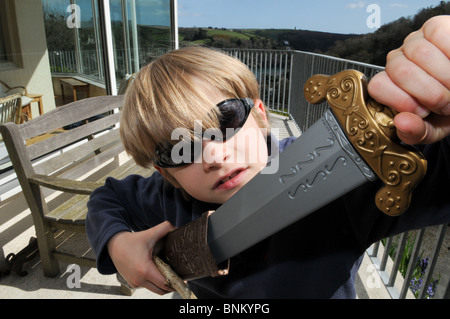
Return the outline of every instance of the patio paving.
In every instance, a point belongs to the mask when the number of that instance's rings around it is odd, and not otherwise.
[[[136,289],[132,296],[126,296],[120,293],[120,284],[117,280],[115,275],[102,275],[98,273],[97,269],[75,265],[70,265],[64,262],[60,262],[60,274],[52,278],[44,276],[39,256],[38,254],[30,261],[24,264],[23,270],[27,272],[23,277],[15,272],[11,272],[7,275],[0,277],[0,299],[162,299],[160,298],[168,299],[175,298],[179,295],[170,294],[163,296],[156,295],[145,289]],[[12,252],[17,253],[28,244],[31,237],[35,237],[34,227],[32,225],[31,218],[27,216],[16,225],[24,224],[30,227],[1,248],[5,256]],[[61,233],[57,238],[57,245],[62,246],[70,242],[71,248],[75,247],[77,252],[89,250],[85,236],[75,235],[67,235],[67,233]],[[6,264],[3,257],[0,261],[0,269],[5,269]],[[24,199],[20,194],[18,199]],[[87,253],[92,255],[92,250]],[[8,233],[12,230],[8,228]]]
[[[14,273],[0,279],[0,299],[163,299],[171,299],[175,297],[173,293],[162,296],[156,295],[145,289],[136,289],[132,296],[125,296],[120,293],[120,285],[116,279],[116,275],[101,275],[94,269],[84,267],[76,268],[68,268],[69,265],[61,263],[61,270],[69,269],[66,271],[61,271],[60,275],[54,278],[50,278],[43,276],[41,264],[37,256],[31,266],[26,267],[28,274],[22,277]],[[79,283],[76,281],[79,273],[80,277]]]

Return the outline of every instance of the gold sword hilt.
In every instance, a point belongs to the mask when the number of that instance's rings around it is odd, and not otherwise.
[[[385,213],[392,216],[400,215],[407,210],[410,204],[412,192],[425,175],[427,168],[427,162],[421,152],[411,146],[401,143],[397,136],[393,120],[397,112],[388,107],[377,102],[369,96],[367,89],[367,79],[361,72],[354,70],[346,70],[330,76],[322,75],[315,75],[308,79],[304,87],[304,95],[307,101],[313,104],[317,104],[327,100],[333,113],[340,124],[348,139],[359,154],[385,185],[375,194],[375,201],[378,208]]]

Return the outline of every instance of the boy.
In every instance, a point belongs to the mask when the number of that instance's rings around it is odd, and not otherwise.
[[[126,149],[140,165],[157,168],[149,179],[131,175],[122,181],[111,179],[93,193],[88,204],[87,232],[96,256],[100,273],[120,272],[130,285],[144,287],[160,295],[170,291],[151,259],[154,244],[171,230],[199,217],[203,212],[217,208],[241,188],[265,166],[274,154],[269,145],[277,144],[281,152],[293,139],[277,142],[270,133],[267,112],[258,95],[258,86],[251,72],[241,63],[223,54],[203,48],[187,48],[171,52],[142,69],[127,93],[120,132]],[[450,16],[441,16],[429,20],[422,29],[408,36],[401,48],[389,54],[386,69],[370,82],[369,92],[375,99],[401,112],[395,119],[399,137],[408,144],[427,143],[420,147],[428,161],[428,173],[416,190],[409,210],[400,217],[385,216],[374,206],[373,197],[380,185],[375,182],[366,184],[231,259],[230,274],[223,277],[205,278],[189,282],[190,289],[200,298],[355,298],[354,281],[364,250],[377,240],[407,230],[450,221],[450,202],[444,186],[450,182],[450,91],[450,40]],[[180,135],[171,133],[178,129],[188,130],[191,144],[173,151],[180,145]],[[248,135],[248,143],[237,142],[242,135]],[[257,157],[249,160],[248,155],[257,153]],[[198,135],[199,124],[205,134]]]

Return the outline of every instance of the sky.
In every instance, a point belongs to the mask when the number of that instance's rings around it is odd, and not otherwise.
[[[381,25],[394,21],[401,17],[408,17],[413,16],[423,8],[440,5],[441,0],[372,0],[366,1],[350,0],[217,0],[178,0],[178,19],[179,27],[214,27],[231,29],[236,28],[258,28],[297,29],[348,34],[362,34],[374,32]]]

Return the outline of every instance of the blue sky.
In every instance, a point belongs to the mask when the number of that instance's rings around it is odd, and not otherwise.
[[[311,0],[307,1],[301,0],[178,0],[179,27],[206,27],[243,28],[277,28],[296,29],[341,33],[353,33],[360,34],[373,32],[377,28],[370,28],[366,22],[375,11],[367,11],[369,5],[376,4],[379,9],[380,25],[388,23],[402,17],[412,16],[422,9],[427,7],[439,5],[440,0],[371,0],[367,1],[353,0]]]

